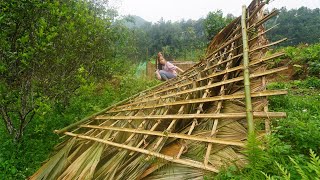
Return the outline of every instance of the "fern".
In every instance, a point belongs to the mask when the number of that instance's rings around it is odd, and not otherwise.
[[[251,170],[249,174],[249,177],[252,179],[260,179],[263,177],[261,173],[262,170],[269,164],[270,164],[270,160],[267,155],[267,153],[260,148],[260,147],[262,143],[261,142],[257,140],[256,136],[254,134],[250,134],[248,138],[248,142],[246,150],[244,152],[247,154],[249,162],[249,166],[247,168]]]
[[[299,164],[298,166],[298,164],[293,158],[289,157],[290,161],[295,164],[294,165],[294,166],[296,170],[300,175],[302,178],[302,180],[309,180],[309,178],[303,170]]]
[[[286,171],[288,170],[283,167],[277,162],[276,163],[276,164],[281,172],[283,176],[284,179],[286,180],[290,180],[291,178],[290,172]]]
[[[274,177],[267,174],[262,171],[260,172],[265,176],[266,180],[275,180],[275,178]]]
[[[309,171],[315,171],[315,172],[318,177],[315,179],[319,180],[320,174],[320,160],[319,156],[316,155],[315,152],[314,152],[310,149],[311,162],[308,162],[307,165],[309,169]]]

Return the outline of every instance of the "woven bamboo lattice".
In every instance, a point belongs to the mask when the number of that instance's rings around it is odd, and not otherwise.
[[[236,19],[223,29],[212,41],[207,50],[205,58],[176,78],[149,89],[65,128],[55,132],[70,137],[59,145],[57,153],[52,156],[30,179],[159,179],[164,178],[162,172],[167,168],[173,168],[172,176],[181,177],[176,173],[184,174],[184,178],[194,179],[201,178],[206,171],[218,172],[222,166],[235,165],[240,168],[246,165],[246,157],[243,153],[248,135],[248,127],[247,116],[252,112],[255,124],[260,123],[264,132],[256,130],[256,134],[261,135],[270,132],[270,118],[286,117],[284,112],[268,112],[267,96],[286,94],[286,91],[274,91],[266,90],[267,76],[286,69],[286,67],[269,69],[266,62],[284,54],[282,53],[267,55],[268,47],[280,42],[269,43],[265,37],[266,31],[262,24],[275,15],[276,11],[267,14],[263,14],[264,3],[254,0],[248,8],[244,8],[242,16]],[[244,62],[245,52],[249,55],[249,63],[250,93],[246,95],[244,85],[245,75],[244,70],[246,66]],[[246,111],[245,97],[250,98],[253,107],[252,111]],[[183,171],[188,167],[190,171]],[[244,44],[249,44],[246,48]]]

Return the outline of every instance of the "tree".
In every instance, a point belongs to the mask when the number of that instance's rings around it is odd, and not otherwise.
[[[228,16],[226,17],[223,16],[223,12],[220,10],[216,10],[218,11],[210,12],[209,12],[204,22],[205,29],[208,41],[209,40],[210,40],[222,29],[234,19],[234,17],[230,14],[226,15]]]
[[[276,41],[283,38],[289,38],[286,42],[280,44],[284,46],[287,45],[297,45],[301,43],[306,43],[311,44],[320,42],[320,36],[318,30],[320,27],[320,9],[318,8],[312,10],[306,7],[301,7],[298,9],[294,9],[288,10],[284,7],[279,10],[279,15],[266,23],[266,27],[269,28],[274,26],[278,24],[274,29],[267,34],[268,38],[273,41]]]
[[[55,0],[51,1],[31,0],[27,1],[13,0],[2,0],[0,4],[0,98],[0,114],[8,132],[17,141],[21,138],[26,127],[32,120],[40,106],[48,99],[53,101],[67,103],[69,96],[83,83],[90,77],[105,76],[108,72],[108,62],[112,53],[113,45],[115,38],[114,32],[110,30],[112,19],[107,15],[103,5],[87,1],[67,0],[69,1]]]

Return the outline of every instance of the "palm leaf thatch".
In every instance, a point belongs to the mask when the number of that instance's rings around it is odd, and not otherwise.
[[[270,44],[265,37],[266,31],[262,24],[275,15],[275,10],[268,14],[263,13],[264,2],[254,0],[244,12],[242,17],[237,18],[217,34],[208,47],[205,58],[176,78],[168,81],[125,100],[56,132],[62,134],[68,138],[58,147],[57,153],[44,164],[30,179],[202,179],[206,171],[218,173],[221,168],[232,165],[240,168],[245,166],[247,162],[244,150],[248,135],[248,124],[258,123],[264,123],[264,133],[253,128],[257,135],[262,135],[270,132],[270,118],[284,117],[286,113],[276,112],[268,112],[267,96],[286,94],[286,91],[272,91],[266,90],[268,75],[273,74],[286,69],[286,67],[268,69],[266,62],[284,54],[282,53],[267,55],[268,47],[283,41],[283,39]],[[253,121],[247,118],[248,116],[253,116]],[[245,62],[244,57],[248,58]],[[248,109],[251,105],[252,110]]]

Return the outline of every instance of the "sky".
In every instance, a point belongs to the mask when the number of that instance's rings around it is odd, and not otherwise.
[[[172,22],[177,21],[184,19],[186,20],[191,19],[196,20],[202,17],[205,18],[210,11],[214,11],[220,9],[223,11],[224,15],[230,13],[238,17],[241,13],[241,9],[242,5],[249,5],[252,0],[109,0],[109,5],[117,9],[120,15],[137,15],[150,22],[157,22],[162,18],[166,21],[171,20]],[[306,6],[311,9],[320,8],[320,0],[271,0],[270,4],[265,6],[267,9],[280,8],[286,6],[287,9],[296,9],[302,6]]]

